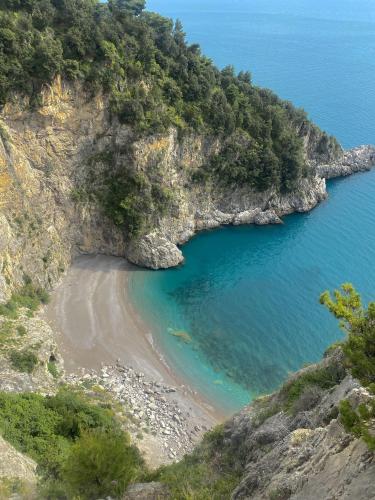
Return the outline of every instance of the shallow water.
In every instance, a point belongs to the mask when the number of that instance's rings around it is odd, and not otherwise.
[[[342,337],[336,322],[317,301],[322,291],[336,287],[345,281],[352,281],[369,301],[374,295],[375,268],[375,171],[329,183],[330,198],[310,213],[286,216],[284,225],[259,227],[252,226],[230,227],[200,234],[182,248],[187,261],[181,268],[155,272],[146,270],[134,273],[131,280],[132,294],[136,304],[143,311],[168,361],[188,378],[194,386],[220,406],[229,410],[238,408],[251,397],[274,390],[290,372],[309,362],[317,361],[329,344]],[[190,345],[171,334],[180,331],[187,332],[192,340]]]
[[[130,284],[135,305],[143,312],[167,361],[199,391],[229,413],[259,394],[271,391],[280,385],[290,371],[294,371],[306,363],[318,360],[328,345],[342,336],[335,321],[318,303],[319,293],[348,281],[352,281],[368,301],[374,296],[375,272],[375,171],[328,183],[330,198],[310,213],[287,216],[283,226],[253,227],[230,227],[200,234],[182,248],[187,261],[181,268],[155,272],[143,270],[133,274]],[[366,1],[333,0],[329,2],[300,0],[231,2],[224,0],[198,2],[194,0],[153,0],[148,2],[149,8],[182,19],[190,41],[200,41],[205,52],[222,66],[230,62],[238,68],[252,69],[256,82],[269,87],[307,109],[318,124],[337,136],[346,147],[375,140],[375,99],[373,80],[375,73],[375,3]],[[173,334],[185,331],[184,339]]]

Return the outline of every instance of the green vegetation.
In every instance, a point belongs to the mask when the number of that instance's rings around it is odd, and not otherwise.
[[[13,497],[25,499],[34,498],[34,494],[35,492],[33,486],[17,478],[12,478],[0,477],[0,499],[8,499]]]
[[[224,439],[223,426],[218,426],[204,436],[202,443],[197,447],[191,455],[187,455],[179,462],[166,467],[162,467],[155,473],[151,475],[150,480],[158,480],[168,485],[173,499],[178,500],[194,499],[195,500],[220,500],[226,498],[230,498],[231,493],[238,484],[242,469],[237,467],[235,460],[235,455],[225,450],[223,444]]]
[[[22,325],[18,325],[16,329],[17,332],[19,336],[24,336],[28,333],[27,332],[26,328]]]
[[[91,499],[109,496],[119,498],[129,483],[135,480],[142,470],[143,462],[137,449],[130,445],[130,440],[128,435],[121,433],[117,434],[113,433],[109,434],[99,430],[84,433],[73,445],[68,454],[62,471],[63,483],[69,488],[65,493]]]
[[[359,404],[357,408],[353,408],[349,401],[343,400],[340,404],[340,417],[345,429],[353,434],[358,438],[362,438],[371,451],[375,451],[375,431],[374,427],[375,417],[375,399],[373,399],[366,404],[365,403]]]
[[[342,345],[347,367],[351,370],[352,375],[356,378],[368,389],[370,393],[375,394],[375,302],[369,302],[367,309],[364,308],[359,294],[350,283],[342,284],[341,290],[335,290],[333,298],[327,290],[321,295],[320,300],[340,321],[341,326],[347,334],[347,339]],[[362,437],[371,450],[375,450],[375,431],[374,427],[375,417],[375,399],[373,398],[366,403],[361,403],[355,409],[348,401],[341,401],[340,410],[341,419],[346,429],[351,432],[357,437]]]
[[[341,326],[347,334],[347,338],[342,346],[348,366],[353,374],[365,387],[369,387],[375,394],[375,302],[369,303],[368,308],[364,308],[359,294],[351,284],[347,283],[341,286],[343,291],[335,290],[333,299],[327,291],[322,294],[319,301],[326,306],[340,321]]]
[[[151,182],[146,176],[139,174],[132,174],[124,171],[120,174],[111,177],[105,180],[105,189],[101,196],[99,196],[106,214],[113,220],[116,225],[123,227],[130,238],[138,236],[146,231],[152,225],[153,214],[160,216],[165,214],[170,206],[172,199],[172,194],[165,188],[156,182]]]
[[[304,112],[279,99],[270,91],[253,86],[249,72],[240,72],[237,76],[231,66],[220,71],[202,54],[198,45],[187,45],[180,21],[175,23],[154,13],[144,11],[145,0],[111,0],[106,3],[93,0],[0,0],[0,104],[4,104],[17,92],[29,96],[31,106],[39,106],[40,88],[60,74],[65,79],[83,81],[91,94],[101,90],[109,95],[111,110],[122,123],[130,125],[135,135],[162,133],[172,126],[177,127],[181,136],[193,130],[209,136],[217,136],[223,146],[222,153],[213,156],[201,173],[203,179],[224,183],[247,184],[260,191],[273,186],[281,190],[291,190],[307,172],[302,153],[302,142],[297,132],[313,126],[308,121]],[[141,180],[136,177],[119,188],[125,195],[113,216],[121,219],[128,216],[132,219],[139,205],[136,190],[144,187]],[[337,147],[337,142],[323,134],[316,150],[322,154]],[[141,224],[139,220],[131,220],[129,229],[136,232]],[[80,198],[82,193],[74,191],[73,196]]]
[[[38,463],[38,469],[43,481],[39,498],[55,498],[62,499],[75,498],[90,499],[108,495],[120,496],[129,482],[144,472],[142,460],[138,452],[129,442],[129,436],[122,431],[110,408],[71,390],[63,389],[56,396],[46,397],[36,394],[0,393],[0,431],[4,438],[20,451],[29,455]]]
[[[49,361],[47,365],[48,370],[51,375],[56,379],[59,377],[59,371],[58,369],[55,361]]]
[[[30,315],[37,310],[40,305],[48,303],[49,297],[48,293],[44,290],[34,285],[28,280],[27,281],[24,286],[15,293],[13,293],[11,298],[6,304],[0,304],[0,315],[13,319],[17,319],[19,307],[28,309]]]
[[[10,355],[9,355],[11,363],[13,368],[21,372],[32,373],[37,365],[38,363],[38,359],[34,352],[29,349],[21,351],[14,350],[10,350]]]
[[[345,375],[344,370],[335,365],[330,365],[326,367],[310,370],[285,383],[281,390],[281,395],[285,400],[285,409],[293,413],[297,410],[299,401],[301,397],[307,398],[308,390],[312,397],[314,389],[319,389],[326,390],[331,388],[341,382]]]

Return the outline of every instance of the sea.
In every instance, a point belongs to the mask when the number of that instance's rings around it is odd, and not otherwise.
[[[375,299],[375,171],[328,182],[329,198],[309,213],[286,216],[283,225],[259,227],[252,226],[228,227],[200,233],[182,248],[186,263],[178,268],[159,271],[141,270],[133,273],[130,283],[132,300],[148,325],[156,345],[169,365],[195,390],[218,409],[229,415],[256,397],[276,390],[294,370],[320,359],[328,346],[344,337],[335,319],[319,303],[319,296],[325,289],[332,290],[345,282],[352,282],[361,293],[365,303]],[[148,0],[147,9],[182,21],[188,42],[200,44],[204,53],[220,68],[231,65],[237,70],[250,70],[254,84],[272,89],[281,97],[305,109],[312,120],[329,133],[335,135],[344,148],[375,142],[375,1],[369,0]]]

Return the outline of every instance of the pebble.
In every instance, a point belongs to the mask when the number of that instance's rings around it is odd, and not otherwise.
[[[69,375],[65,378],[71,383],[81,384],[83,380],[87,383],[88,379],[95,385],[107,390],[123,409],[123,414],[129,415],[131,419],[125,426],[135,440],[141,429],[147,432],[156,443],[158,450],[166,463],[179,459],[192,450],[195,443],[202,433],[202,429],[207,430],[207,426],[203,425],[201,421],[197,425],[197,417],[193,418],[192,410],[188,411],[183,407],[181,407],[176,399],[171,400],[168,395],[178,393],[177,389],[148,379],[143,372],[137,372],[130,367],[122,366],[118,360],[115,366],[103,366],[99,374],[92,369],[82,375]]]

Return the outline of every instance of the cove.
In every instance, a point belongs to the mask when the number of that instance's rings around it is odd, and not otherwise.
[[[161,271],[143,270],[133,273],[130,283],[134,303],[149,325],[157,345],[170,365],[190,384],[213,403],[229,413],[238,409],[254,397],[274,390],[283,382],[289,373],[308,363],[319,360],[328,346],[342,337],[336,321],[318,302],[320,293],[326,289],[332,289],[347,281],[353,282],[366,301],[374,298],[375,269],[375,171],[329,182],[329,199],[307,214],[294,214],[284,218],[284,224],[280,226],[251,226],[229,227],[200,234],[182,248],[186,261],[180,268]],[[191,339],[178,337],[180,331],[187,333]]]
[[[328,183],[329,199],[309,213],[287,216],[282,226],[249,227],[228,227],[200,234],[182,248],[186,261],[181,268],[157,272],[142,270],[133,274],[130,281],[132,299],[149,326],[156,344],[168,363],[193,387],[223,411],[231,413],[256,396],[276,389],[291,372],[310,362],[319,360],[327,347],[342,336],[336,321],[318,302],[320,293],[326,289],[332,289],[347,281],[353,282],[367,301],[375,298],[375,171]],[[281,96],[306,109],[317,124],[337,137],[345,148],[375,141],[375,92],[373,82],[375,71],[375,4],[370,0],[253,0],[244,2],[239,0],[174,0],[149,0],[146,7],[169,17],[181,19],[190,42],[200,42],[204,52],[221,67],[232,63],[237,70],[250,69],[257,84],[271,88]]]

